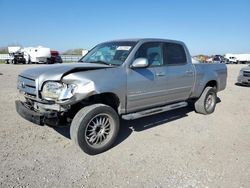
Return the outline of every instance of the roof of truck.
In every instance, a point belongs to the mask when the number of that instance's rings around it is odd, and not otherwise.
[[[163,41],[168,42],[183,43],[180,41],[168,39],[156,38],[130,38],[128,39],[120,39],[108,41],[106,42],[113,42],[126,41],[137,42],[142,41],[142,42],[157,41]]]

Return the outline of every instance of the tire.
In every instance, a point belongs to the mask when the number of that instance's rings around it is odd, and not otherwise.
[[[103,152],[111,148],[115,141],[117,137],[119,129],[119,117],[115,110],[109,106],[102,104],[95,104],[83,108],[77,112],[71,124],[70,131],[70,135],[72,140],[86,153],[90,155],[95,155]]]
[[[26,64],[30,64],[31,62],[29,57],[28,61],[25,61]]]
[[[206,87],[203,92],[199,99],[195,102],[194,107],[195,105],[195,111],[198,113],[206,115],[209,114],[213,113],[215,109],[216,105],[217,96],[216,89],[212,87]]]

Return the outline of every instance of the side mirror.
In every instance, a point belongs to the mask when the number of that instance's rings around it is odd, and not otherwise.
[[[131,66],[133,68],[143,68],[148,67],[149,63],[148,65],[148,60],[145,58],[139,58],[135,59]]]

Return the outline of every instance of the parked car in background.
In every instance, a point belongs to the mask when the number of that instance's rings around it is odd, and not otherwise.
[[[98,45],[89,52],[77,63],[39,67],[26,70],[19,75],[17,86],[20,92],[25,97],[24,101],[16,100],[16,110],[22,117],[34,123],[42,125],[47,124],[53,126],[59,126],[66,123],[70,126],[70,132],[71,138],[82,150],[91,155],[100,153],[110,148],[115,141],[117,137],[120,125],[119,121],[119,117],[128,120],[134,119],[188,106],[188,101],[193,101],[196,112],[203,114],[210,114],[214,112],[217,100],[217,93],[225,89],[227,78],[227,68],[225,64],[193,64],[188,50],[185,44],[179,41],[160,39],[133,39],[129,40],[119,40],[107,42]]]
[[[205,62],[208,63],[225,63],[225,60],[223,56],[221,55],[214,55],[210,56],[209,58],[207,58]]]
[[[237,80],[239,82],[236,84],[243,85],[250,85],[250,65],[248,65],[248,66],[241,69]]]
[[[47,63],[50,64],[58,63],[62,63],[62,59],[58,51],[52,50],[49,52],[51,53],[51,57],[47,59]]]
[[[213,63],[225,63],[225,58],[223,56],[219,55],[214,55],[212,59]]]

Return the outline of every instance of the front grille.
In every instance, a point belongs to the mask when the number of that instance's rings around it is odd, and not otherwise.
[[[250,71],[243,71],[243,76],[246,77],[250,77]]]
[[[22,76],[19,75],[18,78],[17,88],[22,92],[27,95],[29,95],[35,97],[36,97],[37,92],[36,91],[36,83],[34,79],[29,78]]]

